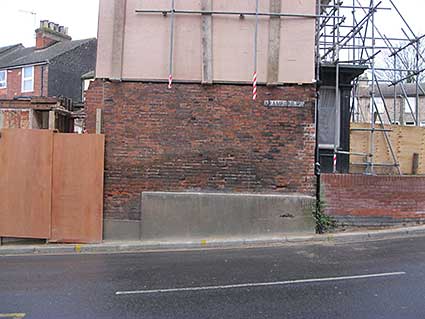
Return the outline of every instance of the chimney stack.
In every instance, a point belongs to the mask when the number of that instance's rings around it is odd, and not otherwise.
[[[40,27],[36,31],[36,49],[42,49],[52,45],[58,42],[65,41],[69,41],[73,39],[68,35],[68,28],[55,23],[48,20],[40,20]]]

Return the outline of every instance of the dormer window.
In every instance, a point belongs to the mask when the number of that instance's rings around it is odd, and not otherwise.
[[[6,88],[7,86],[7,71],[5,70],[0,70],[0,89]]]

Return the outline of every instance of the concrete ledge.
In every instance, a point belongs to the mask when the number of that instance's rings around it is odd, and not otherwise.
[[[193,193],[189,192],[180,193],[164,192],[143,192],[142,197],[142,211],[141,236],[142,240],[167,241],[190,241],[210,237],[222,238],[231,237],[249,238],[256,237],[280,237],[294,233],[314,234],[315,228],[315,223],[312,213],[315,202],[313,197],[300,195],[260,194]]]
[[[73,245],[63,245],[53,244],[26,246],[19,245],[17,246],[0,246],[0,256],[21,255],[61,255],[72,254],[115,253],[135,253],[151,251],[198,249],[235,249],[255,247],[263,247],[281,245],[297,244],[301,245],[324,244],[346,244],[359,242],[406,238],[425,236],[425,226],[402,228],[376,231],[360,232],[342,233],[318,235],[297,235],[278,237],[236,238],[211,238],[203,240],[174,242],[168,241],[125,241],[105,242],[101,244]]]

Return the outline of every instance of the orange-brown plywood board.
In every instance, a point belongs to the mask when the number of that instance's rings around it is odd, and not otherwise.
[[[5,237],[38,238],[49,239],[51,231],[51,194],[52,172],[52,155],[53,135],[51,131],[43,130],[5,129],[1,131],[0,144],[0,236]]]
[[[419,165],[418,170],[419,174],[425,174],[425,128],[421,127],[386,125],[385,128],[392,131],[387,133],[394,152],[400,165],[403,174],[407,175],[412,174],[413,154],[418,152],[419,156]],[[384,163],[389,164],[394,163],[388,144],[382,132],[374,132],[374,159],[375,163]],[[352,152],[369,152],[370,144],[370,132],[354,131],[351,131],[351,139],[350,143]],[[370,124],[358,123],[351,123],[351,128],[370,128]],[[358,157],[350,156],[350,164],[357,162],[361,162]],[[352,165],[350,171],[354,173],[356,168]],[[380,171],[385,171],[381,167]]]
[[[100,242],[102,238],[103,208],[103,180],[104,158],[104,135],[55,134],[54,138],[52,204],[52,234],[51,241],[64,242],[74,242],[87,243]]]

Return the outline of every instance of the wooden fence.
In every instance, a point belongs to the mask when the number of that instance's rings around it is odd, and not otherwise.
[[[395,154],[400,165],[401,170],[404,175],[412,175],[415,170],[418,175],[425,175],[425,128],[393,125],[386,125],[385,128],[391,131],[387,133]],[[360,131],[357,129],[369,129],[371,124],[357,123],[351,123],[350,147],[352,152],[359,153],[370,153],[370,148],[371,136],[370,131]],[[374,162],[380,164],[390,164],[394,163],[388,143],[386,140],[383,132],[377,131],[374,134]],[[363,165],[367,160],[366,156],[358,156],[350,155],[350,173],[360,173],[365,171],[365,166]],[[397,170],[393,167],[385,166],[377,166],[375,169],[378,174],[396,174]],[[414,169],[414,154],[417,154],[417,168]]]
[[[47,130],[4,129],[0,131],[0,237],[37,238],[45,239],[56,242],[97,242],[102,241],[103,201],[104,135],[96,135],[60,134]]]

